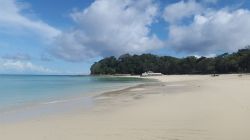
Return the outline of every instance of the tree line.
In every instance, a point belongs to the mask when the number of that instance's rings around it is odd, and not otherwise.
[[[117,58],[113,56],[104,58],[98,62],[96,62],[92,65],[90,69],[92,75],[107,74],[130,74],[137,75],[147,71],[159,72],[165,74],[212,74],[216,73],[220,74],[225,73],[250,73],[250,47],[246,47],[245,49],[241,49],[234,53],[228,54],[230,53],[225,53],[217,56],[208,58],[209,57],[202,57],[198,58],[194,56],[190,56],[182,58],[178,58],[169,56],[159,56],[151,54],[134,55],[126,54],[122,55]]]

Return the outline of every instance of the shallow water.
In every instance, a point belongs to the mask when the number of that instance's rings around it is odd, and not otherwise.
[[[37,104],[49,105],[50,104],[58,104],[68,102],[70,101],[75,102],[81,102],[82,104],[87,106],[91,104],[91,101],[86,97],[90,97],[97,93],[123,88],[144,82],[144,80],[137,78],[119,77],[97,76],[61,76],[27,75],[0,75],[0,112],[4,112],[9,111],[15,108]]]

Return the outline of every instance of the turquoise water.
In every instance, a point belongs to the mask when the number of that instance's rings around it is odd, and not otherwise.
[[[18,107],[22,105],[34,103],[49,103],[57,101],[62,99],[81,96],[90,95],[93,93],[108,91],[112,89],[116,89],[128,86],[134,85],[137,83],[141,83],[143,79],[133,78],[125,78],[98,76],[49,76],[27,75],[0,75],[0,110],[2,110],[11,107]]]

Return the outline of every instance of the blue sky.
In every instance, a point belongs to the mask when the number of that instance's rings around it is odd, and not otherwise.
[[[67,0],[63,1],[59,0],[0,0],[0,73],[9,74],[88,74],[90,65],[104,57],[113,55],[118,56],[125,53],[137,54],[148,53],[152,53],[160,55],[170,55],[178,57],[183,57],[189,55],[202,56],[213,56],[225,52],[233,52],[250,44],[250,1],[244,0],[157,0],[144,0],[140,1],[132,0]]]

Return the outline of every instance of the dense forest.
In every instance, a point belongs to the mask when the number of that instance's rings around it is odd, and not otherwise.
[[[140,74],[147,71],[159,72],[165,74],[210,74],[219,73],[217,74],[224,73],[250,73],[250,47],[246,47],[245,49],[241,49],[236,52],[231,54],[225,53],[212,58],[202,57],[198,58],[194,56],[190,56],[183,58],[179,58],[168,56],[159,56],[151,54],[133,55],[125,54],[117,58],[113,56],[105,58],[99,61],[94,63],[91,67],[91,74],[97,75],[100,74]]]

